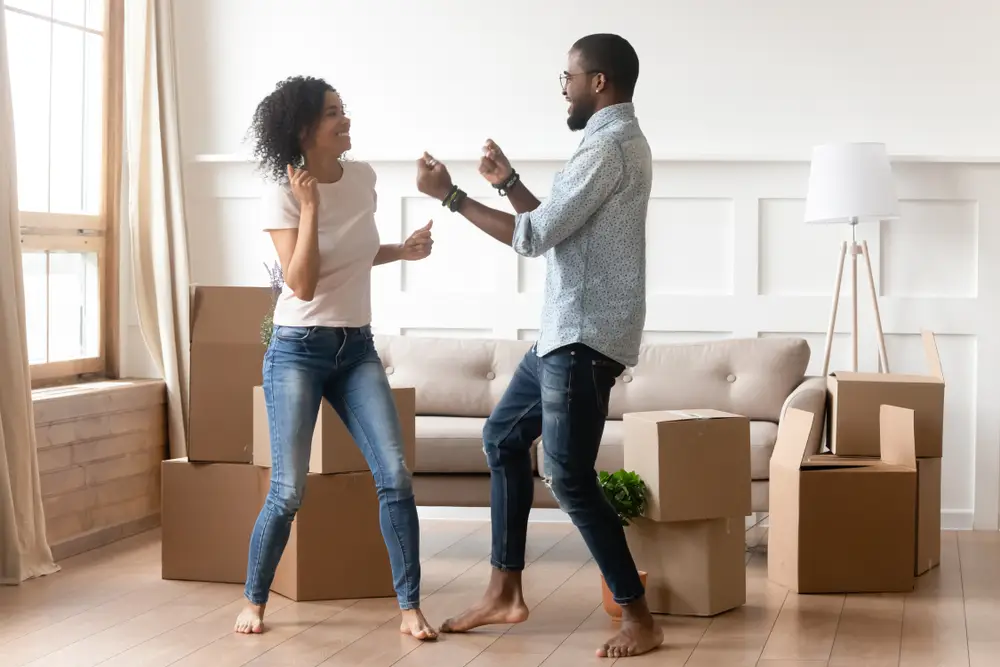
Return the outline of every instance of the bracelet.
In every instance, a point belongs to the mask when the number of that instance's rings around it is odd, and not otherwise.
[[[453,212],[457,212],[461,204],[468,195],[457,186],[453,185],[449,193],[442,202],[442,206],[447,208]]]
[[[458,189],[449,207],[450,212],[457,212],[468,195],[460,189]]]
[[[442,206],[446,208],[450,206],[451,201],[455,198],[459,189],[456,185],[453,185],[446,196],[442,201]]]
[[[500,196],[505,197],[513,186],[519,182],[520,178],[519,174],[514,170],[512,169],[511,175],[502,183],[493,187],[497,189]]]

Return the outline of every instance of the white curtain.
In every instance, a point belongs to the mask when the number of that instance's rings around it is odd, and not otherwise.
[[[168,395],[168,435],[171,458],[185,456],[188,402],[189,334],[189,300],[190,280],[186,226],[183,204],[182,169],[179,139],[174,47],[170,0],[128,0],[125,4],[125,67],[126,133],[128,161],[129,218],[133,272],[140,327],[147,347],[166,383]]]
[[[54,562],[46,537],[45,522],[41,496],[27,345],[18,205],[13,123],[4,10],[0,6],[0,584],[15,585],[27,579],[57,572],[59,568]]]

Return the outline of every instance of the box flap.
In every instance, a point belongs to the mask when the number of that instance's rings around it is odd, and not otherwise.
[[[882,404],[880,408],[880,435],[881,459],[885,464],[904,467],[910,469],[916,470],[916,450],[914,422],[915,418],[914,410],[900,407]]]
[[[654,423],[699,420],[743,418],[739,415],[710,409],[688,409],[686,410],[652,411],[646,412],[626,413],[623,417],[627,419],[636,419],[642,421]]]
[[[834,380],[830,384],[832,389],[837,382],[851,383],[856,382],[930,384],[944,384],[944,379],[942,366],[934,334],[926,330],[921,330],[921,336],[927,370],[927,374],[915,374],[839,371],[831,372],[828,376]]]
[[[799,469],[806,457],[806,453],[815,415],[809,412],[789,407],[780,421],[776,441],[771,458],[771,464],[793,469]]]
[[[882,463],[881,459],[870,457],[862,457],[840,456],[833,454],[818,454],[806,457],[802,464],[802,468],[852,468],[865,467],[875,465]]]
[[[881,383],[940,384],[940,380],[937,376],[914,374],[888,373],[865,372],[837,371],[830,374],[837,382],[848,383],[852,382],[859,383],[868,382]]]
[[[938,380],[944,382],[943,370],[934,334],[926,330],[922,330],[921,335],[925,353],[925,356],[929,374]]]
[[[191,289],[191,343],[238,343],[253,344],[263,347],[261,340],[261,325],[271,307],[272,301],[271,289],[264,287],[234,287],[193,285]]]

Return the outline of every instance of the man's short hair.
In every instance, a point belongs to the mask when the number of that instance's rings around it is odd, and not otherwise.
[[[618,91],[630,99],[634,93],[639,71],[639,60],[636,52],[627,40],[617,34],[592,34],[579,39],[573,46],[573,51],[578,51],[588,70],[603,73]]]

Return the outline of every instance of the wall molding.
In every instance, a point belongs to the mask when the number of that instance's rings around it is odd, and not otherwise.
[[[735,154],[688,154],[658,153],[653,155],[653,162],[779,163],[795,163],[810,162],[812,156],[808,150],[800,153],[776,154],[759,153]],[[984,155],[936,155],[890,154],[890,160],[897,163],[956,164],[1000,164],[1000,156]],[[202,153],[190,156],[185,160],[189,164],[226,164],[253,163],[252,156],[240,153]],[[397,155],[361,154],[352,155],[354,159],[370,162],[389,163],[412,163],[417,158],[402,158]],[[515,158],[517,162],[564,162],[569,155],[551,156],[541,155],[519,155]],[[478,162],[481,156],[470,153],[435,155],[441,162]]]

